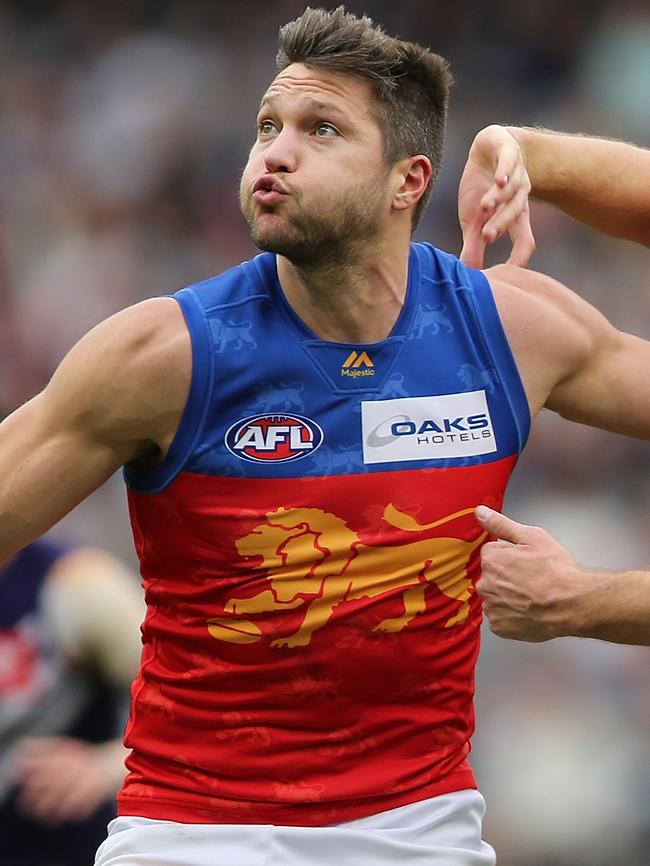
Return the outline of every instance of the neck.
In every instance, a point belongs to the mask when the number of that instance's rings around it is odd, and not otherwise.
[[[281,255],[277,257],[278,274],[281,286],[290,305],[307,326],[322,339],[338,342],[371,343],[385,339],[391,333],[403,306],[407,289],[409,248],[406,244],[397,249],[393,247],[369,250],[366,254],[357,255],[353,261],[335,265],[331,263],[293,263]]]

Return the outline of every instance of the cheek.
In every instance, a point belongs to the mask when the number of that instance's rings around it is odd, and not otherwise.
[[[249,154],[248,159],[241,176],[240,188],[243,191],[246,186],[251,184],[255,178],[260,172],[256,167],[261,160],[254,147]]]

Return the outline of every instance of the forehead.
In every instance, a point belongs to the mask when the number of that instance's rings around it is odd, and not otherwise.
[[[276,76],[264,95],[262,105],[266,102],[300,98],[313,102],[334,107],[357,118],[360,116],[375,122],[373,111],[375,97],[370,82],[358,76],[324,70],[298,63],[290,65]]]

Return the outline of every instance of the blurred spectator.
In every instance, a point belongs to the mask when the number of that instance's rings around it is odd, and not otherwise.
[[[115,816],[115,795],[125,773],[121,730],[125,720],[128,691],[138,665],[140,650],[138,627],[143,607],[134,577],[112,557],[95,549],[77,548],[41,538],[13,558],[0,571],[0,865],[9,866],[88,866],[105,835],[106,824]]]

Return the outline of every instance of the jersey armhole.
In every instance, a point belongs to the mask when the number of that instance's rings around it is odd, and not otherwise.
[[[145,494],[155,494],[167,487],[181,472],[201,436],[208,408],[208,397],[211,392],[213,381],[213,372],[207,321],[202,307],[192,288],[184,288],[171,297],[179,304],[190,335],[192,356],[192,368],[189,394],[177,430],[165,459],[153,469],[141,471],[125,465],[123,472],[125,481],[128,487],[135,492]]]
[[[504,328],[502,323],[489,281],[481,271],[461,266],[469,281],[472,290],[463,292],[469,302],[482,344],[482,349],[496,375],[500,381],[516,427],[519,453],[523,450],[529,435],[532,421],[528,399]]]

